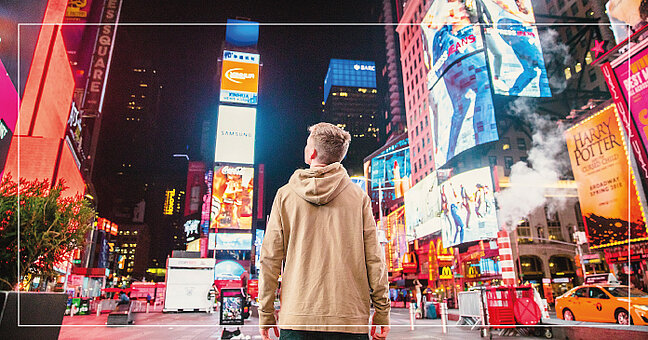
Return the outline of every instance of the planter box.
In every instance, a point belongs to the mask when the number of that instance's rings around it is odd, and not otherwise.
[[[57,339],[59,335],[61,325],[66,307],[68,296],[63,293],[52,293],[30,292],[0,291],[0,339]],[[20,328],[18,325],[18,297],[20,300]],[[34,327],[37,325],[46,325],[42,327]]]

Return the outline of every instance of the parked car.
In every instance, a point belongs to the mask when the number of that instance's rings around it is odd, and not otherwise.
[[[635,288],[629,288],[628,286],[609,284],[589,284],[575,287],[556,299],[556,313],[559,319],[570,320],[601,322],[614,322],[624,325],[632,324],[643,325],[648,325],[648,294]]]

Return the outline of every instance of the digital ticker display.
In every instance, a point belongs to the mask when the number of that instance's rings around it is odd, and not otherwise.
[[[437,0],[433,2],[421,23],[425,53],[424,60],[428,70],[427,85],[429,92],[429,102],[435,150],[435,164],[438,169],[459,153],[480,144],[497,140],[498,136],[488,73],[486,63],[483,43],[478,25],[473,25],[475,11],[469,12],[462,1]]]
[[[535,26],[535,20],[531,0],[480,0],[482,4],[481,17],[484,22],[485,40],[489,58],[494,92],[500,95],[540,97],[550,97],[551,93],[537,28]]]

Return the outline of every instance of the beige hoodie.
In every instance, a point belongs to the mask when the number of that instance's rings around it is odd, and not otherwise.
[[[372,215],[370,198],[357,186],[352,184],[343,166],[338,162],[324,167],[295,171],[288,184],[279,189],[275,198],[262,247],[260,260],[259,301],[260,326],[276,324],[273,304],[283,261],[284,265],[281,286],[281,306],[278,325],[284,329],[357,333],[368,333],[371,301],[375,307],[374,324],[389,325],[390,303],[388,296],[388,280],[384,257],[377,239],[375,222]]]

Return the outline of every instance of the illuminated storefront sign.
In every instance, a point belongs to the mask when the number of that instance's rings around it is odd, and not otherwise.
[[[439,267],[439,271],[440,275],[439,274],[439,279],[453,279],[453,272],[450,266],[442,266],[444,267]]]
[[[429,91],[429,109],[432,126],[433,144],[435,148],[434,160],[437,169],[458,154],[477,145],[497,140],[498,136],[488,72],[481,33],[477,25],[473,25],[470,15],[462,1],[449,2],[445,0],[439,0],[432,3],[421,24],[423,34],[424,60],[428,70],[427,79],[427,87]]]
[[[252,233],[220,233],[216,233],[216,239],[215,250],[250,250],[252,245]]]
[[[648,240],[644,212],[639,200],[634,173],[629,169],[626,145],[618,123],[615,105],[609,106],[566,131],[565,135],[574,177],[578,184],[578,192],[581,211],[585,222],[590,248],[600,248],[642,240]]]
[[[255,149],[256,108],[221,105],[219,108],[218,121],[216,136],[215,162],[242,164],[253,164]]]
[[[217,229],[224,228],[227,229],[251,229],[252,221],[253,190],[254,176],[254,169],[250,167],[216,166],[214,170],[212,193],[212,202],[210,218],[210,229]]]
[[[260,56],[257,54],[225,50],[223,57],[220,96],[220,102],[226,102],[248,104],[258,104],[258,86],[259,66]]]

